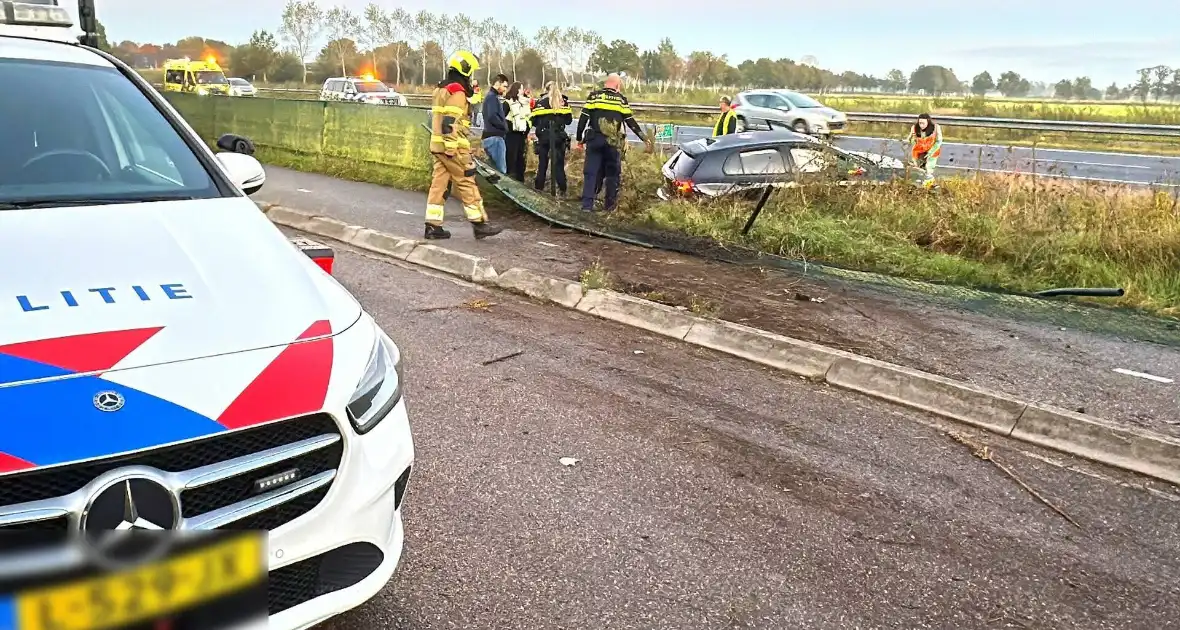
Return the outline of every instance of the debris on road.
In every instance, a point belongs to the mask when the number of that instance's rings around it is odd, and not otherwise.
[[[450,305],[430,307],[425,307],[414,310],[422,313],[448,310],[456,308],[465,308],[471,310],[486,311],[496,304],[483,299],[473,299],[458,305]]]
[[[554,248],[559,247],[559,245],[542,241],[537,241],[538,244],[544,246]]]
[[[645,352],[641,350],[635,350],[634,349],[633,354],[637,355],[641,355],[645,354]]]
[[[1153,381],[1166,384],[1171,384],[1175,382],[1173,379],[1125,369],[1121,368],[1117,368],[1112,371],[1120,374]]]
[[[473,299],[463,303],[462,307],[472,310],[488,311],[495,303],[490,302],[485,299],[478,299]]]
[[[510,354],[487,360],[481,363],[481,365],[486,366],[505,361],[518,357],[524,354],[524,351],[517,351]]]
[[[411,216],[413,216],[417,213],[415,213],[403,210],[396,210],[395,212],[399,214]]]
[[[313,191],[306,189],[302,188],[298,188],[297,191],[297,192],[306,193],[310,193]]]
[[[798,301],[807,301],[817,303],[824,303],[825,299],[821,297],[814,297],[798,292],[794,292],[794,299]]]
[[[570,457],[563,457],[558,460],[560,464],[567,467],[571,467],[575,465],[582,460],[576,458]]]
[[[1035,498],[1061,516],[1070,523],[1079,529],[1084,528],[1065,512],[1027,484],[1009,468],[1000,462],[994,459],[991,449],[988,445],[982,445],[957,432],[951,432],[946,435],[957,442],[969,448],[974,456],[993,465],[1003,472],[1014,481],[1023,489]]]

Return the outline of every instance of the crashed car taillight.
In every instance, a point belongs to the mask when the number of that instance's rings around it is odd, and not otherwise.
[[[687,179],[675,179],[672,184],[672,189],[675,194],[682,197],[692,197],[696,193],[692,181]]]

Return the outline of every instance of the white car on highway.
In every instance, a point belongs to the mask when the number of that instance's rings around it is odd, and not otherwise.
[[[70,15],[56,6],[23,5],[0,16],[0,83],[23,86],[0,97],[0,269],[6,270],[0,300],[0,534],[37,532],[79,544],[21,559],[21,549],[5,546],[0,578],[23,610],[51,613],[69,602],[72,622],[97,618],[101,598],[127,590],[105,577],[86,588],[97,599],[71,600],[71,586],[25,590],[21,569],[69,572],[97,559],[111,533],[119,528],[200,531],[248,530],[269,532],[253,548],[263,555],[234,557],[269,580],[267,608],[270,629],[306,628],[367,601],[386,585],[398,564],[403,544],[402,510],[415,456],[403,392],[403,368],[399,348],[343,286],[291,243],[246,196],[264,185],[264,170],[253,156],[213,152],[158,92],[113,56],[79,45],[69,30]],[[136,569],[168,575],[171,560],[159,560]],[[166,607],[182,588],[144,598]],[[108,619],[140,619],[113,603]],[[42,27],[13,25],[13,16],[33,15]],[[42,619],[18,627],[57,627]]]
[[[845,133],[848,123],[847,114],[826,106],[805,94],[788,90],[768,89],[741,91],[733,101],[738,119],[738,130],[749,130],[785,127],[798,133],[823,137]]]
[[[257,89],[251,83],[244,79],[240,78],[228,78],[230,96],[251,97],[257,96]]]
[[[405,96],[391,89],[387,85],[371,76],[362,77],[336,77],[327,79],[322,87],[320,96],[321,100],[350,102],[374,105],[385,105],[407,107],[408,102]]]

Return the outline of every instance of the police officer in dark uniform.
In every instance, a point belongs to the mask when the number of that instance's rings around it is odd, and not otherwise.
[[[626,144],[625,125],[651,148],[640,126],[634,117],[627,98],[620,93],[621,77],[613,72],[604,80],[604,88],[590,93],[580,114],[577,130],[577,142],[586,149],[583,190],[580,207],[585,211],[592,211],[596,192],[596,182],[601,172],[604,192],[604,210],[610,211],[616,208],[621,172],[621,150]]]
[[[560,195],[565,196],[567,192],[567,182],[565,169],[566,153],[570,145],[570,139],[566,128],[572,123],[572,111],[569,106],[568,99],[562,94],[556,82],[551,82],[547,85],[548,93],[539,100],[530,115],[530,121],[535,129],[536,139],[535,148],[539,161],[534,186],[539,191],[544,190],[548,168],[552,165],[553,169],[552,175]],[[551,104],[555,101],[561,103],[555,107]]]

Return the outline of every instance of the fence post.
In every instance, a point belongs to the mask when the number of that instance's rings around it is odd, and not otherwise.
[[[322,158],[325,154],[328,119],[327,118],[329,101],[320,101],[322,109],[321,116],[321,138],[319,148],[319,153]]]
[[[767,185],[754,210],[743,228],[741,233],[745,237],[752,228],[757,218],[760,214],[767,202],[773,190],[773,186]]]

